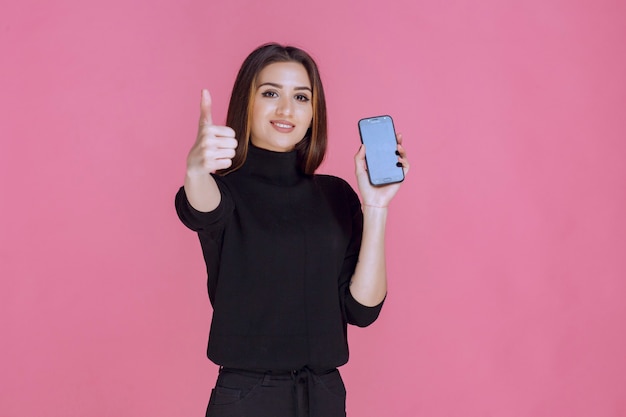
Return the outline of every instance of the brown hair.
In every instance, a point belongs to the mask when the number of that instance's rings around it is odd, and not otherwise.
[[[327,118],[325,97],[319,71],[315,62],[309,54],[298,48],[291,46],[283,46],[276,43],[268,43],[257,48],[244,61],[240,69],[233,87],[227,115],[226,125],[233,129],[239,142],[231,167],[219,171],[219,175],[224,175],[241,167],[245,161],[250,141],[251,112],[258,74],[269,64],[280,62],[296,62],[302,64],[306,70],[312,86],[312,108],[313,112],[312,123],[304,137],[295,147],[297,153],[301,171],[306,174],[313,174],[324,159],[327,143]]]

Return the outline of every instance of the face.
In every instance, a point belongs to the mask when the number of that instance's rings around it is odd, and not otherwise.
[[[311,124],[313,115],[311,83],[306,70],[302,64],[294,62],[281,62],[268,65],[259,74],[257,80],[257,88],[253,95],[253,99],[251,127],[251,141],[257,147],[273,151],[284,152],[293,150],[295,145],[302,140]]]

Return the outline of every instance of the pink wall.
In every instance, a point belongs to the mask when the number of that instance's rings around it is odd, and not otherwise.
[[[210,313],[200,249],[196,237],[179,223],[173,209],[173,195],[183,179],[186,153],[194,140],[200,88],[212,89],[215,119],[223,121],[230,89],[241,60],[256,46],[270,40],[301,45],[318,59],[326,85],[330,110],[331,149],[323,170],[352,179],[352,157],[359,143],[355,122],[361,117],[390,112],[404,135],[412,164],[410,176],[393,206],[389,231],[390,294],[380,320],[370,328],[350,330],[352,361],[344,367],[350,416],[577,417],[626,416],[626,163],[626,5],[617,1],[532,0],[351,2],[207,1],[44,1],[27,0],[4,3],[0,15],[0,337],[0,417],[202,416],[217,370],[204,356]]]

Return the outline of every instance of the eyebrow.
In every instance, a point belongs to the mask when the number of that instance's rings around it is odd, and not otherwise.
[[[262,84],[257,87],[260,88],[264,86],[271,86],[279,89],[283,89],[284,87],[283,85],[275,83],[270,82],[266,82]],[[307,90],[311,92],[312,94],[312,90],[310,87],[304,86],[299,86],[301,87],[296,87],[293,89],[297,91],[300,90]]]

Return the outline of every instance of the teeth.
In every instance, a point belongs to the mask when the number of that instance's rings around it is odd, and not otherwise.
[[[277,126],[281,128],[290,128],[293,126],[289,125],[280,123],[273,123]]]

